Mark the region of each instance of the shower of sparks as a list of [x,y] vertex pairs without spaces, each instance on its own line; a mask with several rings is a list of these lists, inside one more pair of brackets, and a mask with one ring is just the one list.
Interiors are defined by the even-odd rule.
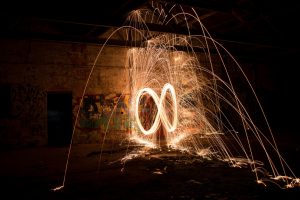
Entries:
[[[134,10],[129,16],[127,25],[114,30],[107,41],[115,35],[123,35],[133,47],[128,49],[126,64],[130,80],[128,86],[124,91],[130,91],[131,95],[130,119],[131,125],[131,132],[128,139],[140,146],[150,149],[159,147],[159,137],[163,137],[168,148],[191,152],[201,157],[209,159],[213,157],[228,163],[231,167],[242,167],[249,166],[255,175],[258,183],[264,185],[268,182],[272,182],[283,188],[291,188],[300,186],[299,180],[284,159],[278,149],[273,134],[258,98],[250,82],[237,61],[222,45],[211,37],[209,32],[203,25],[198,15],[193,9],[187,12],[179,5],[174,5],[167,11],[153,3],[153,10]],[[245,85],[252,94],[252,98],[256,103],[258,110],[263,118],[268,131],[263,133],[254,122],[238,94],[230,71],[240,74],[241,83]],[[175,26],[182,17],[188,33],[191,31],[186,18],[193,19],[193,24],[198,24],[202,31],[196,35],[184,35],[150,32],[146,23],[155,23],[164,26]],[[100,59],[104,44],[99,51],[86,84],[84,94],[97,60]],[[128,151],[121,162],[125,162],[138,156],[136,150],[133,156]],[[255,152],[259,149],[263,153],[265,161],[257,161],[256,156],[263,154]],[[106,130],[101,148],[102,148],[109,125]],[[75,122],[77,123],[78,113]],[[65,173],[67,172],[67,162]]]
[[[276,143],[266,117],[252,86],[239,64],[234,58],[222,45],[212,38],[194,10],[187,12],[180,6],[173,6],[167,11],[153,3],[153,10],[134,10],[128,18],[132,27],[123,29],[127,36],[131,38],[131,42],[144,41],[144,47],[133,47],[128,50],[127,63],[130,80],[130,88],[132,100],[131,104],[132,112],[131,120],[133,124],[131,138],[137,142],[146,141],[159,147],[157,140],[158,135],[164,134],[167,146],[174,149],[187,150],[205,158],[215,157],[227,162],[233,167],[242,167],[249,166],[255,174],[258,183],[280,180],[284,183],[279,186],[284,188],[298,186],[296,177],[278,150]],[[257,127],[235,89],[230,68],[240,72],[242,82],[248,88],[262,115],[268,128],[268,133],[264,133]],[[176,24],[181,18],[185,19],[181,23],[185,23],[188,33],[190,28],[186,19],[191,19],[201,27],[202,32],[196,35],[185,35],[158,33],[149,32],[146,24],[156,23],[161,25],[170,26]],[[266,163],[256,160],[257,153],[254,144],[258,144],[265,155]],[[175,96],[170,89],[170,94],[166,99],[166,89],[161,90],[166,84],[173,85]],[[144,107],[146,115],[143,125],[141,121],[140,112]],[[171,123],[165,124],[173,118],[173,127],[176,119],[176,129],[169,130]],[[159,131],[160,120],[163,125],[164,131]],[[238,129],[235,124],[241,124],[242,128]],[[147,97],[152,99],[152,103],[146,101]],[[233,118],[229,115],[233,114],[238,117]],[[202,50],[196,53],[195,48]],[[176,13],[171,15],[171,9]],[[143,128],[148,124],[148,129]],[[228,65],[228,57],[231,61]],[[217,52],[212,55],[212,51]],[[143,100],[143,95],[147,96]],[[269,168],[267,171],[264,167]]]

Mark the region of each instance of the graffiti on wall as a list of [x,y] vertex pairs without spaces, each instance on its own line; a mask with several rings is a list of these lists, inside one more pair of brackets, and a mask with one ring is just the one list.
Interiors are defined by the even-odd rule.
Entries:
[[46,104],[46,92],[43,90],[37,87],[29,85],[17,85],[12,87],[11,93],[12,107],[12,115],[15,117],[20,117],[24,115],[28,118],[33,119],[37,119],[41,118],[42,112],[40,112],[40,108],[44,111]]
[[[78,128],[83,129],[99,129],[104,132],[106,129],[111,130],[119,130],[124,131],[128,130],[130,126],[129,115],[129,104],[130,102],[129,95],[113,94],[106,95],[102,94],[95,95],[85,95],[83,99],[82,106],[81,104],[79,115],[79,119],[77,124]],[[78,106],[81,98],[77,98],[77,104]]]
[[39,138],[43,140],[47,139],[46,138],[47,124],[46,110],[47,110],[46,96],[46,91],[38,87],[30,85],[13,85],[11,88],[11,118],[16,123],[13,128],[17,131],[22,129],[21,133],[22,141],[28,140],[32,140],[34,138]]

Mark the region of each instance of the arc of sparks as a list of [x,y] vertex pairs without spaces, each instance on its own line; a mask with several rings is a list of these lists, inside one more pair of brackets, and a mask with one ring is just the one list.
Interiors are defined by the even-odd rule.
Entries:
[[[172,132],[176,130],[178,121],[177,110],[177,102],[175,90],[173,86],[169,83],[166,83],[163,88],[161,94],[160,99],[154,90],[150,88],[144,88],[138,91],[136,98],[135,105],[135,115],[136,121],[140,130],[141,130],[143,134],[148,135],[155,133],[158,129],[160,124],[160,120],[158,119],[161,119],[162,123],[168,132]],[[154,102],[157,107],[158,111],[156,114],[154,122],[150,128],[151,129],[145,130],[145,129],[142,124],[139,117],[139,105],[141,98],[141,97],[146,94],[150,95],[153,98]],[[173,104],[173,117],[172,124],[169,120],[164,107],[163,102],[165,99],[168,89],[170,92],[170,94],[172,98]]]

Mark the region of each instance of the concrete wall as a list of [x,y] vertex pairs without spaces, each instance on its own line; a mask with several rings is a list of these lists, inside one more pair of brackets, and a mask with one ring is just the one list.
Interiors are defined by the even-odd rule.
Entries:
[[[0,39],[0,88],[9,88],[9,106],[8,113],[0,114],[0,145],[26,146],[31,145],[44,145],[48,144],[47,121],[47,92],[72,92],[73,126],[77,118],[77,120],[73,143],[100,143],[104,137],[108,141],[122,141],[130,130],[129,109],[129,71],[125,69],[127,48],[121,47],[107,46],[100,52],[102,46],[89,44],[34,40],[24,40]],[[264,91],[272,91],[274,87],[272,80],[264,80],[268,77],[268,65],[256,63],[240,63],[250,81],[256,89]],[[231,68],[235,63],[230,59],[223,58],[232,77],[237,91],[245,102],[249,99],[240,81],[242,74],[236,71],[237,67]],[[211,55],[214,63],[215,71],[226,77],[222,71],[222,62],[218,60],[216,55]],[[209,67],[209,60],[204,56],[199,54],[199,60]],[[5,98],[1,94],[1,99]],[[3,112],[4,108],[0,106]]]
[[[74,143],[99,142],[99,131],[103,131],[105,127],[104,123],[107,117],[101,114],[106,112],[114,106],[117,99],[125,102],[122,107],[118,107],[118,111],[121,116],[126,115],[126,101],[128,101],[128,73],[125,69],[126,55],[127,49],[118,47],[105,47],[100,55],[99,52],[102,46],[74,43],[51,42],[47,41],[29,40],[0,40],[1,47],[0,50],[0,85],[10,88],[11,107],[7,116],[0,117],[0,143],[7,145],[43,145],[47,144],[47,92],[57,92],[62,91],[72,92],[73,100],[73,123],[74,123],[87,80],[89,80],[86,90],[84,99],[92,98],[97,99],[98,113],[97,125],[88,122],[95,119],[96,114],[89,115],[89,119],[82,120],[79,115],[76,132],[74,138]],[[121,130],[126,131],[126,117],[121,121],[117,121],[113,117],[110,123],[115,130]],[[94,69],[89,79],[88,78],[94,65]],[[105,107],[101,107],[101,103],[106,103]],[[95,61],[98,55],[98,62]]]

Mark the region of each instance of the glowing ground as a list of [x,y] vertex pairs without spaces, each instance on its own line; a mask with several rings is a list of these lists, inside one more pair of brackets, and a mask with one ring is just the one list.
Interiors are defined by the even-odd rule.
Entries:
[[[116,148],[112,151],[102,151],[101,163],[99,167],[99,145],[75,145],[70,158],[70,165],[65,187],[59,191],[54,192],[50,189],[58,186],[63,177],[67,148],[63,147],[30,148],[15,150],[2,150],[0,154],[1,163],[0,168],[0,178],[1,194],[8,194],[11,198],[34,199],[128,199],[190,199],[247,199],[251,200],[276,198],[277,199],[299,199],[300,189],[296,188],[285,190],[280,189],[273,184],[265,187],[256,183],[254,175],[248,168],[230,168],[227,163],[214,159],[209,160],[182,152],[170,150],[151,150],[137,157],[129,152],[135,153],[138,148]],[[281,140],[280,146],[287,155],[292,155],[294,167],[299,166],[298,144],[294,144],[289,141]],[[120,161],[127,152],[128,158],[125,163]]]

